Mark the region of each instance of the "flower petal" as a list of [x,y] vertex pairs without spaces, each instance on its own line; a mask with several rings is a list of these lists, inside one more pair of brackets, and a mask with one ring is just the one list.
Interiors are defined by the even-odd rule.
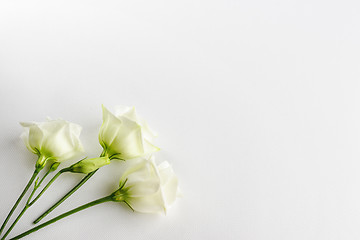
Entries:
[[158,166],[156,166],[153,156],[150,160],[144,159],[136,161],[131,161],[130,167],[126,171],[121,178],[120,183],[119,196],[122,196],[124,199],[135,211],[147,213],[165,211],[176,200],[178,189],[178,180],[173,171],[173,170],[168,162],[164,162]]
[[21,136],[29,150],[48,159],[56,161],[61,161],[66,160],[82,152],[83,149],[79,137],[81,130],[81,126],[62,120],[50,120],[46,122],[35,123],[20,123],[24,127],[24,131]]
[[108,109],[103,106],[103,123],[100,129],[99,136],[99,141],[106,153],[111,158],[117,158],[125,160],[140,157],[159,150],[159,148],[155,147],[151,142],[153,135],[149,131],[146,122],[139,118],[136,113],[135,108],[123,107],[116,107],[116,114],[112,114]]

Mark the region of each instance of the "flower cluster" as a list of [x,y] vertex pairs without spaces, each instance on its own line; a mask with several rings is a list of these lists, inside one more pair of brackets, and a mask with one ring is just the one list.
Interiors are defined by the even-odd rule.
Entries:
[[[73,164],[58,171],[37,196],[33,198],[35,193],[49,173],[55,171],[62,162],[81,156],[85,152],[80,140],[81,126],[62,120],[50,120],[43,122],[20,123],[25,129],[21,136],[27,148],[38,156],[33,175],[8,215],[0,229],[0,237],[14,211],[35,180],[33,189],[22,211],[18,217],[1,238],[1,240],[5,239],[20,218],[29,207],[33,205],[54,181],[62,174],[67,172],[87,174],[84,178],[67,194],[37,219],[34,223],[38,222],[69,197],[97,172],[100,167],[110,164],[113,159],[127,161],[126,168],[120,179],[119,188],[109,195],[89,203],[65,213],[13,238],[18,239],[73,213],[103,202],[112,201],[124,203],[134,211],[145,213],[152,213],[165,212],[175,201],[178,195],[178,180],[172,168],[168,162],[156,163],[154,159],[154,153],[160,150],[152,143],[157,134],[152,131],[144,120],[138,117],[135,108],[123,107],[118,107],[112,112],[103,106],[103,121],[99,133],[99,142],[103,149],[99,157],[85,158]],[[38,174],[44,169],[48,165],[48,170],[41,179],[37,178]]]

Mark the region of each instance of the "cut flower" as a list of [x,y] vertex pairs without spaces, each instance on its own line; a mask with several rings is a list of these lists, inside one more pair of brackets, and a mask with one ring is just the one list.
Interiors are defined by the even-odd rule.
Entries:
[[165,161],[158,165],[156,165],[153,158],[151,160],[143,159],[134,162],[123,175],[120,180],[120,187],[113,197],[114,201],[123,201],[131,207],[135,211],[145,213],[151,213],[164,212],[174,203],[179,192],[178,187],[178,180],[169,163]]
[[20,123],[24,128],[25,131],[20,135],[28,149],[39,156],[37,163],[37,168],[43,168],[48,160],[56,162],[61,162],[67,160],[76,156],[83,152],[83,148],[79,138],[81,132],[81,128],[79,125],[62,120],[50,120],[46,122],[36,122]]
[[99,141],[104,150],[103,156],[106,155],[111,159],[117,159],[126,160],[140,157],[159,150],[159,148],[155,147],[151,142],[156,135],[150,130],[145,121],[139,118],[136,113],[134,108],[117,108],[116,116],[103,106],[103,123],[100,129],[99,136]]

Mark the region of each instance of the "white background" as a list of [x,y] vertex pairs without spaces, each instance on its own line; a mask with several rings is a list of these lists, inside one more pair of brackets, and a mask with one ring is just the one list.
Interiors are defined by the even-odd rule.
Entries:
[[[256,1],[226,0],[193,0],[171,1],[167,0],[93,1],[4,1],[0,1],[0,200],[0,219],[3,220],[33,171],[36,158],[25,147],[18,137],[22,131],[18,121],[43,121],[47,116],[69,120],[83,125],[82,140],[89,156],[97,156],[101,151],[96,135],[101,124],[101,104],[111,107],[118,104],[136,106],[138,111],[159,134],[157,144],[162,150],[157,156],[158,161],[170,161],[179,177],[184,197],[178,200],[167,216],[132,213],[126,206],[116,203],[103,204],[72,216],[31,235],[26,239],[154,239],[159,240],[180,239],[305,240],[360,239],[360,14],[359,1],[292,0]],[[109,193],[116,188],[122,163],[117,162],[103,168],[79,191],[48,217],[53,217],[65,211]],[[9,236],[14,236],[31,227],[31,221],[80,180],[82,176],[69,174],[63,176],[25,215]]]

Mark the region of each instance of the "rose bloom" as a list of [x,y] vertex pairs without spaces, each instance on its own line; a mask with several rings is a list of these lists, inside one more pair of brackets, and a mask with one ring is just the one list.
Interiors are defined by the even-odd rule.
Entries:
[[122,108],[117,108],[115,115],[103,106],[103,123],[100,129],[99,136],[99,141],[104,150],[102,156],[106,155],[111,159],[117,159],[126,160],[139,157],[160,150],[151,143],[155,135],[150,129],[144,120],[140,119],[137,115],[134,108],[130,108],[126,107]]
[[29,150],[39,156],[36,166],[42,169],[48,160],[51,160],[55,162],[61,162],[67,160],[76,156],[83,152],[83,148],[79,138],[81,132],[81,128],[79,125],[62,120],[50,120],[46,122],[26,122],[21,123],[25,130],[22,134],[21,137]]
[[150,160],[142,159],[138,161],[132,161],[130,166],[120,179],[120,189],[115,193],[114,198],[115,201],[122,201],[124,202],[135,211],[145,213],[152,213],[165,212],[175,201],[178,195],[179,195],[178,180],[172,168],[169,163],[165,161],[158,165],[156,165],[153,158]]

